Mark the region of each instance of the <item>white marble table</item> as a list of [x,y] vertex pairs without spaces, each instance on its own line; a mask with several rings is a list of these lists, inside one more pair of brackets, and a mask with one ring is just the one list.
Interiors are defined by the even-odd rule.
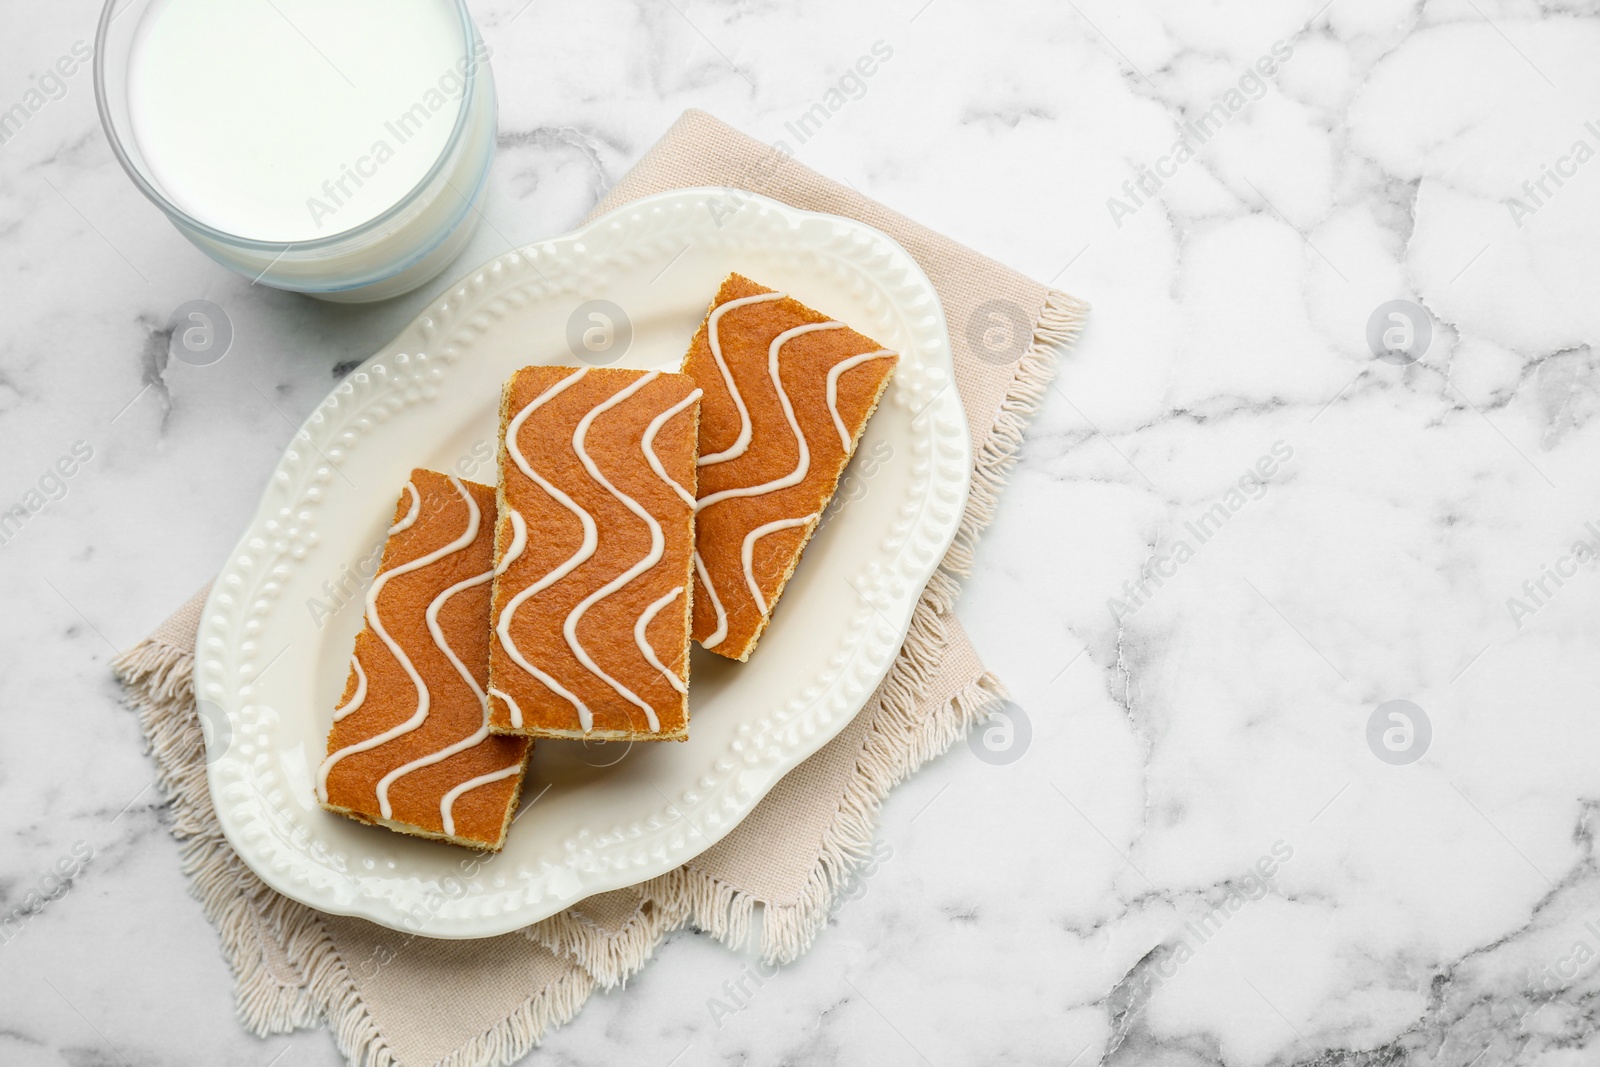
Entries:
[[[1600,900],[1591,817],[1600,801],[1600,573],[1600,505],[1597,340],[1600,335],[1600,24],[1589,5],[1351,0],[1281,4],[891,2],[659,3],[492,0],[473,4],[494,54],[502,128],[484,227],[459,267],[572,226],[685,106],[700,106],[924,222],[1095,304],[1090,327],[1043,407],[959,613],[1032,724],[1021,758],[997,764],[960,747],[897,792],[884,809],[878,866],[810,953],[722,1017],[710,1009],[749,964],[701,936],[677,935],[629,989],[597,997],[532,1060],[568,1063],[1197,1064],[1581,1064],[1599,1060]],[[0,806],[0,1063],[331,1066],[340,1060],[325,1030],[257,1042],[235,1024],[229,973],[182,875],[133,717],[121,706],[107,665],[217,569],[294,427],[350,365],[378,347],[445,283],[383,306],[343,309],[251,286],[202,258],[138,195],[111,158],[83,71],[0,144],[0,506],[41,504],[0,549]],[[36,76],[92,33],[96,5],[10,3],[0,45],[0,109],[24,99]],[[163,325],[174,306],[197,297],[222,305],[237,330],[233,352],[209,368],[168,362]],[[1414,363],[1374,360],[1365,335],[1374,309],[1397,298],[1426,307],[1432,342]],[[878,42],[893,52],[861,91],[840,77]],[[801,142],[789,127],[837,87],[839,106]],[[1410,739],[1401,720],[1368,721],[1389,700],[1412,701]],[[30,892],[55,887],[60,897],[29,911]]]

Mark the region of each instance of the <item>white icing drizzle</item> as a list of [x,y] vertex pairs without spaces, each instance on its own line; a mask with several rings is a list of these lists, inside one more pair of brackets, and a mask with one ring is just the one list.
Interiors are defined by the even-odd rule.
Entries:
[[[621,404],[661,376],[659,371],[650,371],[589,410],[577,423],[572,439],[574,452],[590,476],[650,529],[651,548],[643,558],[577,604],[563,622],[563,636],[576,660],[645,714],[651,732],[661,730],[655,708],[600,667],[578,639],[577,627],[588,610],[655,567],[664,555],[664,534],[658,521],[634,499],[621,491],[606,477],[585,449],[587,433],[599,416]],[[599,539],[592,515],[532,469],[517,444],[517,436],[528,415],[582,378],[589,368],[583,368],[547,389],[516,416],[507,427],[507,450],[522,472],[581,519],[585,542],[565,563],[518,593],[503,609],[495,632],[513,661],[572,703],[585,734],[593,729],[593,712],[582,700],[526,660],[511,640],[509,629],[515,609],[533,595],[553,585],[594,554]],[[641,438],[641,450],[650,468],[692,508],[695,498],[670,476],[653,449],[654,439],[667,422],[704,395],[696,388],[685,398],[655,417]],[[685,592],[682,586],[647,609],[635,626],[635,639],[647,661],[663,673],[679,692],[687,692],[682,681],[665,668],[642,634],[645,626],[669,601]],[[509,515],[514,529],[512,544],[494,573],[502,573],[525,548],[526,526],[519,512]],[[489,692],[506,703],[513,727],[521,728],[523,716],[515,700],[497,688]]]
[[480,786],[511,777],[522,769],[522,763],[518,762],[498,771],[484,774],[466,781],[454,787],[445,794],[441,801],[441,811],[444,833],[449,836],[455,836],[453,813],[453,805],[461,795]]
[[407,514],[399,521],[390,527],[388,531],[388,536],[392,536],[405,531],[415,524],[420,514],[420,497],[414,485],[408,480],[405,488],[411,499]]
[[525,549],[526,545],[526,525],[521,513],[512,509],[509,513],[509,521],[513,532],[511,542],[504,556],[491,573],[497,576],[503,573],[518,559]]
[[685,682],[661,662],[646,637],[646,629],[655,616],[670,603],[684,593],[684,586],[678,586],[646,608],[635,624],[634,635],[638,646],[645,659],[665,676],[674,689],[681,694],[687,694]]
[[[416,689],[418,705],[412,716],[399,725],[341,749],[327,757],[319,768],[317,782],[318,798],[325,803],[328,799],[327,779],[332,767],[348,755],[371,750],[417,729],[426,721],[430,704],[428,688],[409,658],[383,625],[377,606],[380,593],[393,578],[422,569],[470,545],[476,537],[479,521],[479,508],[458,478],[452,475],[449,479],[469,508],[468,525],[462,536],[440,548],[380,574],[369,590],[366,599],[366,617],[368,623],[401,665]],[[408,481],[407,487],[414,501],[410,514],[397,527],[402,530],[408,528],[420,510],[420,499],[414,485]],[[386,799],[380,796],[380,808],[385,819],[390,816]]]
[[[810,449],[780,375],[780,354],[783,345],[795,337],[815,331],[848,328],[841,322],[806,323],[779,333],[769,345],[768,370],[788,424],[795,437],[799,456],[792,472],[769,482],[710,493],[696,502],[697,512],[726,499],[763,495],[800,484],[809,473]],[[751,437],[751,423],[743,400],[737,391],[718,344],[715,321],[723,310],[754,300],[750,297],[743,301],[730,301],[711,314],[708,335],[712,351],[741,416],[740,437],[728,451],[700,459],[701,465],[731,459],[744,453]],[[753,529],[743,538],[742,559],[747,588],[763,616],[769,611],[753,572],[753,547],[757,540],[779,530],[809,525],[820,513],[802,517],[776,520]],[[837,407],[837,383],[841,373],[868,360],[894,356],[893,351],[881,350],[852,356],[831,367],[826,382],[827,405],[845,453],[851,453],[852,440]],[[722,642],[727,636],[727,616],[699,552],[695,553],[695,566],[716,611],[717,628],[700,644],[709,650]]]
[[363,702],[367,691],[367,678],[358,658],[353,652],[349,663],[357,678],[357,686],[355,691],[346,703],[334,709],[333,716],[333,721],[338,722],[348,715],[359,709]]
[[[501,612],[495,631],[502,646],[514,662],[573,705],[585,730],[591,729],[592,713],[581,700],[552,677],[529,662],[516,646],[510,634],[510,627],[516,611],[528,599],[559,581],[593,555],[598,543],[597,529],[593,517],[566,494],[535,471],[522,453],[518,441],[521,426],[534,411],[582,379],[590,368],[583,367],[549,387],[520,411],[509,423],[506,434],[506,448],[521,472],[580,520],[583,531],[583,543],[566,561],[513,596]],[[495,689],[494,694],[505,700],[512,711],[512,723],[515,728],[523,725],[520,710],[509,697]]]
[[839,433],[843,451],[848,457],[852,448],[852,438],[837,408],[837,385],[839,377],[842,373],[863,363],[875,359],[895,356],[897,354],[886,349],[850,357],[833,366],[828,373],[826,384],[827,403],[835,425]]
[[[486,698],[475,678],[449,646],[438,622],[438,613],[446,602],[458,592],[483,584],[491,579],[494,573],[492,569],[456,583],[440,593],[429,605],[425,613],[426,623],[435,644],[445,655],[477,698],[482,712],[482,723],[477,731],[443,748],[402,765],[386,774],[378,783],[377,795],[384,818],[390,817],[389,789],[396,780],[414,771],[440,762],[456,754],[477,746],[489,737],[489,722]],[[475,535],[477,522],[475,514],[468,523]]]
[[508,705],[512,727],[520,728],[523,724],[523,716],[519,705],[509,694],[497,688],[491,687],[488,691],[489,696],[498,697]]
[[680,498],[691,508],[696,507],[695,497],[680,484],[669,476],[653,448],[655,436],[668,420],[702,397],[703,390],[696,388],[680,402],[659,414],[649,425],[642,438],[641,445],[647,461],[654,472],[675,491]]
[[769,375],[776,391],[787,422],[796,439],[798,454],[796,466],[790,473],[772,481],[751,486],[733,488],[710,494],[698,501],[696,510],[702,510],[725,499],[763,495],[800,484],[809,473],[810,453],[807,440],[797,421],[791,401],[781,381],[779,365],[781,347],[794,337],[817,331],[848,328],[842,323],[831,322],[807,323],[782,332],[775,337],[769,347]]
[[805,526],[819,517],[820,512],[800,517],[779,519],[762,525],[750,531],[743,540],[742,549],[742,561],[747,585],[752,597],[763,615],[767,614],[768,606],[753,573],[753,548],[756,541],[770,534],[784,529]]
[[783,299],[787,294],[774,292],[731,300],[719,306],[710,313],[707,322],[709,347],[740,416],[741,423],[739,433],[733,445],[721,452],[700,456],[697,461],[697,466],[705,466],[730,460],[742,456],[749,446],[752,432],[751,421],[745,403],[722,354],[719,339],[719,321],[724,314],[731,310],[755,303]]
[[710,649],[721,643],[727,635],[728,629],[726,612],[717,594],[700,553],[696,550],[694,554],[694,564],[699,577],[710,598],[718,624],[713,633],[700,642],[703,648]]
[[[650,371],[593,408],[580,419],[572,438],[573,448],[589,475],[637,517],[646,523],[650,533],[651,548],[645,557],[582,600],[568,615],[563,626],[563,633],[573,655],[592,673],[607,683],[614,691],[644,712],[652,733],[660,730],[659,719],[650,704],[602,669],[582,646],[577,636],[577,624],[590,607],[621,589],[654,567],[664,555],[664,536],[660,523],[636,501],[616,488],[594,462],[585,449],[586,434],[598,416],[622,403],[661,375],[659,371]],[[587,707],[580,706],[580,723],[587,734],[592,728],[592,717]]]

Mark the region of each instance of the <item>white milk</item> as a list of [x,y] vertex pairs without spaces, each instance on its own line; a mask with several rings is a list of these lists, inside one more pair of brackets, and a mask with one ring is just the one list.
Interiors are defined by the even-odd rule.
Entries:
[[385,212],[414,190],[440,158],[458,118],[462,96],[461,59],[468,51],[454,6],[441,0],[154,0],[138,23],[128,63],[128,114],[137,148],[154,183],[172,203],[196,219],[227,234],[259,241],[299,242],[344,232]]

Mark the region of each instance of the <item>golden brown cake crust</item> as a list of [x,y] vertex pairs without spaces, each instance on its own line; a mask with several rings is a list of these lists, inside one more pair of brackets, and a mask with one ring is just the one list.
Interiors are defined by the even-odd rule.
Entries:
[[[499,572],[494,582],[490,683],[491,729],[537,737],[584,737],[607,740],[683,740],[688,732],[687,687],[696,447],[699,391],[687,375],[621,369],[532,366],[518,371],[505,386],[501,408],[500,483],[501,514],[496,537]],[[592,413],[583,449],[602,476],[652,518],[660,533],[657,546],[648,523],[591,474],[573,445],[581,421]],[[653,470],[643,444],[654,423],[652,450],[663,471]],[[570,508],[523,469],[522,463],[573,503]],[[588,531],[576,507],[591,519]],[[636,631],[644,618],[643,645]]]
[[[418,468],[400,496],[374,585],[379,590],[357,637],[345,688],[335,709],[325,761],[319,771],[319,802],[328,810],[407,833],[479,848],[499,849],[516,807],[530,744],[524,739],[489,735],[482,692],[487,683],[490,585],[496,500],[493,488]],[[426,715],[410,729],[402,729],[419,714],[420,695],[417,683],[378,632],[378,626],[397,644],[426,689]],[[427,614],[435,603],[437,625],[447,647],[439,646],[429,628]],[[477,692],[449,657],[452,652],[477,685]],[[388,732],[392,738],[363,751],[359,747]],[[385,784],[385,776],[412,763],[417,765]],[[477,534],[467,541],[474,507],[477,513]],[[413,569],[409,566],[437,553],[435,561]],[[449,747],[457,750],[431,763],[427,761]],[[389,802],[385,812],[380,790]]]
[[[780,345],[779,376],[807,450],[804,476],[797,482],[753,495],[727,495],[792,477],[801,467],[801,448],[770,374],[770,345],[787,330],[831,321],[824,315],[735,273],[723,282],[688,350],[682,369],[705,390],[700,423],[699,509],[696,519],[697,572],[692,636],[711,652],[744,661],[755,646],[891,376],[899,357],[873,340],[842,325],[794,334]],[[711,346],[714,316],[718,347],[749,417],[742,416]],[[836,367],[834,403],[830,406],[828,383]],[[752,579],[766,604],[759,603],[750,587]],[[728,308],[717,316],[722,305],[749,300]]]

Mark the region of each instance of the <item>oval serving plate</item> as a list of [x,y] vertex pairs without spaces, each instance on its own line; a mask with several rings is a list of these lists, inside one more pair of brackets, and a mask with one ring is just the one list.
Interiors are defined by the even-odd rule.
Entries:
[[[846,726],[886,674],[906,634],[916,600],[956,533],[970,484],[971,454],[942,309],[929,280],[906,252],[885,234],[852,220],[800,211],[754,194],[727,189],[685,189],[641,199],[560,238],[506,254],[467,276],[332,391],[293,438],[204,609],[193,680],[218,748],[208,767],[210,792],[224,833],[241,858],[272,888],[311,907],[433,937],[463,938],[499,935],[540,920],[592,894],[633,884],[680,866],[727,834],[782,777]],[[589,325],[587,301],[610,300],[631,320],[631,343],[614,365],[675,370],[721,279],[732,270],[789,293],[903,354],[887,397],[869,424],[830,514],[811,542],[759,647],[745,665],[693,649],[689,741],[627,745],[540,741],[505,849],[492,857],[367,826],[322,811],[314,802],[313,779],[362,615],[362,599],[397,495],[413,467],[427,467],[493,483],[499,386],[515,368],[532,363],[578,364],[567,339]]]

